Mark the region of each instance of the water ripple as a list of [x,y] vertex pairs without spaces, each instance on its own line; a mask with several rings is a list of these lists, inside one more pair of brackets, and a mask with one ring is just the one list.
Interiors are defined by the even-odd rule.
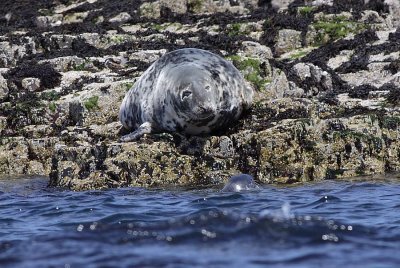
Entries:
[[175,267],[219,267],[234,266],[239,267],[272,265],[289,267],[332,266],[356,266],[366,262],[372,267],[376,266],[395,267],[400,261],[399,251],[400,231],[400,183],[393,181],[365,182],[361,181],[355,182],[332,181],[288,187],[266,186],[255,192],[237,193],[222,193],[217,189],[195,190],[148,190],[137,188],[111,189],[106,191],[90,191],[80,193],[47,188],[43,178],[31,179],[0,181],[0,262],[3,267],[90,267],[104,266],[113,267],[152,266]]

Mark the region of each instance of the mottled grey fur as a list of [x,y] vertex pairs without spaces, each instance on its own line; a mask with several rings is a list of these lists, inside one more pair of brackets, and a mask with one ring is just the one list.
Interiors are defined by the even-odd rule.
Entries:
[[193,135],[204,134],[213,131],[223,129],[239,118],[243,110],[250,106],[253,98],[253,91],[236,68],[228,61],[213,53],[203,50],[191,48],[184,48],[165,54],[148,68],[126,95],[121,105],[119,118],[123,126],[133,132],[122,137],[120,141],[130,141],[138,139],[145,133],[160,132],[180,132]]

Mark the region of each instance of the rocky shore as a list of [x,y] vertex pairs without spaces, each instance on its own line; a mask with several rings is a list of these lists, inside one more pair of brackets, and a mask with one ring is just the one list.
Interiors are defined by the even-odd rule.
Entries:
[[[0,175],[38,174],[50,177],[50,185],[79,190],[126,186],[163,187],[175,186],[200,187],[223,183],[232,175],[240,172],[252,174],[259,183],[289,183],[341,178],[396,171],[400,169],[400,2],[393,0],[262,1],[252,0],[162,0],[152,1],[130,0],[113,1],[101,0],[66,0],[16,1],[6,0],[0,7]],[[124,131],[117,117],[120,104],[125,94],[147,67],[164,53],[183,47],[194,47],[209,50],[231,60],[256,90],[254,105],[240,121],[224,132],[202,137],[186,137],[176,133],[168,133],[147,135],[136,142],[121,143],[117,141]]]

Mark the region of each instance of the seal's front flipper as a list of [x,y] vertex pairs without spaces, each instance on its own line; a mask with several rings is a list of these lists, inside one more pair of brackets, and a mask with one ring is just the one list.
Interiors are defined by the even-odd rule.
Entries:
[[152,127],[150,122],[146,122],[139,126],[139,128],[132,132],[128,134],[121,137],[120,140],[122,142],[126,142],[133,141],[138,139],[145,134],[148,134],[152,132]]

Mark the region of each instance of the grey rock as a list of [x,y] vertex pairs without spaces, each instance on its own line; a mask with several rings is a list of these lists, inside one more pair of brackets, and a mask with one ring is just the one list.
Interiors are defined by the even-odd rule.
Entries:
[[110,22],[115,23],[124,23],[130,20],[131,18],[130,14],[126,12],[123,12],[119,14],[109,20]]
[[172,12],[179,14],[183,14],[187,12],[188,2],[188,0],[176,0],[172,1],[166,0],[160,0],[160,6],[163,7],[169,8]]
[[22,79],[21,83],[23,88],[29,91],[33,92],[39,90],[41,86],[41,82],[39,78],[30,77]]
[[36,45],[32,37],[26,37],[22,38],[20,44],[15,44],[9,41],[2,41],[7,40],[6,38],[0,39],[0,66],[9,68],[14,67],[17,62],[21,59],[26,56],[27,52],[36,53]]
[[0,73],[0,101],[7,98],[9,93],[8,84],[7,86],[7,81]]
[[189,11],[199,14],[213,13],[222,12],[229,12],[239,14],[245,14],[249,12],[249,10],[246,6],[250,7],[250,6],[255,4],[250,1],[246,1],[246,4],[242,1],[236,1],[222,0],[218,1],[208,0],[188,0]]
[[63,16],[64,15],[59,14],[55,14],[51,16],[40,16],[36,17],[35,23],[38,28],[43,28],[59,26],[62,24]]
[[[310,63],[299,63],[295,65],[294,64],[293,69],[294,73],[301,79],[299,80],[305,81],[306,79],[310,79],[315,82],[320,84],[322,89],[324,89],[324,91],[328,91],[333,90],[332,79],[328,72],[321,69],[321,68]],[[314,95],[318,94],[319,90],[318,88],[314,87],[307,90],[309,91],[308,95]]]
[[160,14],[161,10],[160,3],[159,1],[154,1],[156,2],[146,2],[141,5],[139,9],[139,13],[142,17],[151,18],[158,18],[162,15]]
[[289,82],[289,89],[284,92],[283,97],[290,97],[297,98],[301,98],[305,96],[306,96],[304,89],[301,88],[297,86],[294,82],[290,81]]
[[278,55],[284,54],[285,53],[302,47],[301,42],[301,32],[299,31],[294,30],[290,29],[282,29],[284,30],[279,30],[276,38],[275,51]]
[[339,67],[344,63],[349,61],[354,52],[353,50],[343,50],[335,57],[333,57],[328,60],[327,64],[331,69],[335,69]]
[[290,92],[291,90],[289,84],[289,82],[284,72],[278,69],[274,68],[272,74],[272,82],[267,85],[265,91],[268,93],[265,93],[264,97],[276,99],[277,98],[281,98],[285,96],[286,92]]
[[2,131],[6,128],[7,122],[7,117],[3,116],[0,116],[0,133],[2,133]]
[[399,74],[392,75],[392,74],[384,69],[388,64],[388,62],[380,62],[379,61],[368,64],[368,70],[362,70],[355,72],[340,74],[338,75],[351,86],[357,86],[365,84],[370,84],[379,87],[387,83],[393,82],[397,83]]
[[256,42],[250,41],[243,41],[242,43],[242,47],[241,49],[244,56],[256,58],[260,60],[265,61],[274,57],[270,48],[264,45],[262,45]]
[[308,0],[304,2],[306,3],[305,4],[313,6],[318,6],[325,5],[332,6],[334,1],[335,0]]
[[293,1],[294,3],[294,0],[272,0],[271,3],[273,7],[278,9],[281,10],[286,10]]
[[385,5],[386,3],[389,7],[390,11],[390,15],[392,19],[393,27],[395,27],[395,28],[400,26],[400,2],[396,0],[385,0]]
[[80,23],[82,22],[88,17],[89,13],[90,12],[78,12],[74,13],[67,13],[63,18],[63,24],[67,24]]

